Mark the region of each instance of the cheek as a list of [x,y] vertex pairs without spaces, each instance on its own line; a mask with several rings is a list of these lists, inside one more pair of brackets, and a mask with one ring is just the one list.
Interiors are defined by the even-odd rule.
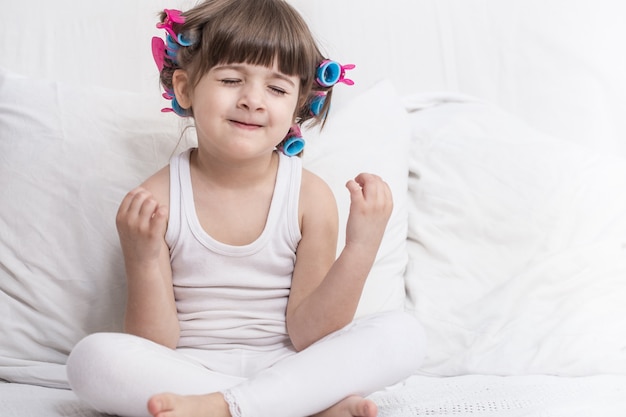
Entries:
[[275,138],[278,143],[284,139],[295,121],[294,108],[295,107],[291,106],[282,110],[280,117],[274,119]]
[[296,97],[291,100],[290,101],[287,112],[290,116],[291,120],[291,122],[295,121],[296,116],[299,112],[299,110],[302,105],[300,97]]
[[197,90],[194,95],[193,100],[194,108],[201,108],[205,111],[214,112],[219,114],[223,113],[225,108],[234,105],[227,95],[224,94],[219,91],[211,90],[203,91],[205,90]]
[[293,104],[286,107],[282,113],[282,117],[285,121],[285,124],[289,127],[290,127],[294,124],[298,112],[297,111],[296,103],[293,103]]

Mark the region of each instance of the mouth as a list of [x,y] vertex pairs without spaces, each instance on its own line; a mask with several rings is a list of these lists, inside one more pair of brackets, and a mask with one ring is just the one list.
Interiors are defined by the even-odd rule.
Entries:
[[230,123],[235,127],[247,130],[254,130],[262,127],[262,125],[257,124],[238,120],[230,119],[229,122]]

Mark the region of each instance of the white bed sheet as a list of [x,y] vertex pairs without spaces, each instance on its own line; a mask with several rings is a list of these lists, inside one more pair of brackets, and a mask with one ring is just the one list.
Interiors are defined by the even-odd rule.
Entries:
[[[379,417],[410,417],[429,416],[452,417],[623,417],[626,413],[626,376],[609,375],[569,378],[550,376],[525,376],[507,377],[476,375],[442,378],[415,376],[385,391],[375,393],[370,397],[379,405]],[[0,383],[0,412],[2,417],[102,417],[106,415],[91,410],[79,401],[71,391],[20,384]]]

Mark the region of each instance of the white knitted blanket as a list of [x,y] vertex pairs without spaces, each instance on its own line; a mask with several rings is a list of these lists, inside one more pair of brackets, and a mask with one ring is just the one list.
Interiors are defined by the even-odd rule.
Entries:
[[550,376],[525,376],[505,377],[472,375],[447,378],[438,378],[414,376],[406,381],[383,392],[374,393],[371,397],[379,406],[379,417],[411,417],[424,416],[459,417],[626,417],[626,376],[609,375],[569,378]]

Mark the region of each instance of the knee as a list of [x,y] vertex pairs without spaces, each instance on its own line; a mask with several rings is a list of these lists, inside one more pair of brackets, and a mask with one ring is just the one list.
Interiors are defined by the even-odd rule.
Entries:
[[76,344],[70,353],[66,363],[68,381],[72,389],[78,388],[84,385],[84,381],[88,375],[92,374],[92,367],[101,363],[100,354],[102,347],[104,335],[99,333],[86,336]]
[[87,336],[77,343],[72,350],[66,362],[66,369],[68,381],[71,388],[78,393],[89,389],[89,386],[106,374],[120,368],[117,362],[119,357],[121,341],[129,335],[114,333],[96,333]]

